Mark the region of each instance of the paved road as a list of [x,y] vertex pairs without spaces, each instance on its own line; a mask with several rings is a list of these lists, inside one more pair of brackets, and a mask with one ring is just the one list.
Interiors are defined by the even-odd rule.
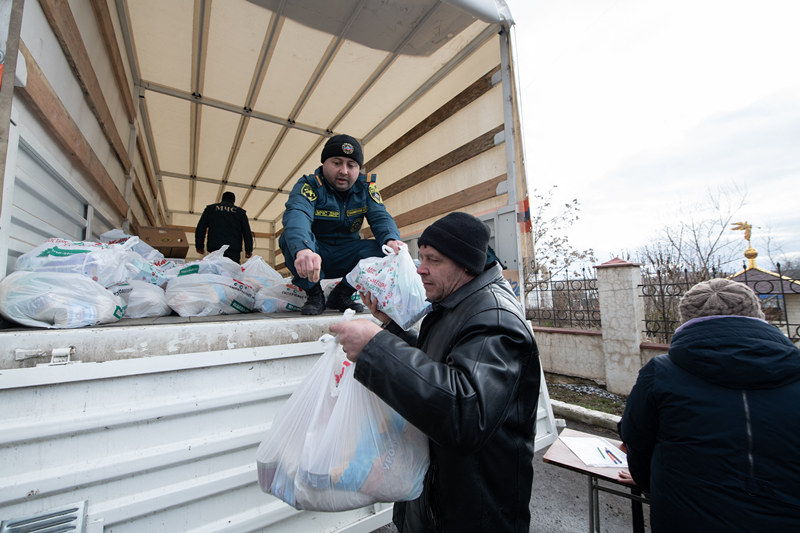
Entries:
[[[588,496],[588,482],[585,476],[543,462],[542,457],[546,450],[541,450],[535,455],[533,492],[531,502],[531,533],[583,533],[589,531]],[[631,510],[629,501],[623,498],[601,492],[599,496],[601,529],[603,533],[626,533],[631,531]],[[567,419],[567,427],[573,429],[607,437],[618,438],[616,434],[606,429]],[[390,524],[373,533],[397,533],[396,528]],[[649,513],[649,507],[644,506],[645,518]]]

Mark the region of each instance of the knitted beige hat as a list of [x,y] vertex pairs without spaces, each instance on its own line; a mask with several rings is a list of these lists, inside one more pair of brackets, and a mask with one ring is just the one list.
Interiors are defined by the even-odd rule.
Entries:
[[679,310],[682,322],[699,317],[721,315],[734,315],[759,318],[763,319],[765,315],[761,309],[759,299],[749,287],[742,283],[720,278],[702,282],[695,285],[682,297],[679,306]]

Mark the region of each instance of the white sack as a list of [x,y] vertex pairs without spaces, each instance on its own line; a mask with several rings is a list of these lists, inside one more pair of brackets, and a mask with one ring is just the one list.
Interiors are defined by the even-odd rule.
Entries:
[[81,274],[58,272],[38,272],[16,271],[0,281],[0,314],[7,319],[28,326],[51,328],[72,328],[114,322],[120,319],[125,314],[124,301],[98,283]]
[[213,274],[187,274],[172,279],[167,283],[166,294],[167,302],[172,309],[181,316],[211,316],[223,314],[248,313],[252,311],[255,303],[255,292],[252,286],[231,277]]

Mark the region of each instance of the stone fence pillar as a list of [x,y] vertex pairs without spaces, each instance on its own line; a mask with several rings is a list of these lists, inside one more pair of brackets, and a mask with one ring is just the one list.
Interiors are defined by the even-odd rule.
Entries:
[[597,271],[598,294],[602,326],[602,332],[606,385],[609,391],[617,394],[628,395],[636,380],[641,364],[640,345],[642,341],[642,333],[644,317],[644,307],[642,299],[639,295],[639,287],[642,282],[640,265],[619,259],[615,259],[594,267]]

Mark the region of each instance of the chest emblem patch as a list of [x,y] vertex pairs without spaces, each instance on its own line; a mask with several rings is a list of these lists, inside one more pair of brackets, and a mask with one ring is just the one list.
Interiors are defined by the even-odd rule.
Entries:
[[311,202],[315,202],[317,198],[316,193],[313,188],[310,184],[307,183],[302,186],[300,193],[305,197]]
[[378,190],[377,185],[373,184],[370,184],[368,188],[369,194],[372,199],[377,203],[379,204],[383,204],[382,198],[379,191]]

